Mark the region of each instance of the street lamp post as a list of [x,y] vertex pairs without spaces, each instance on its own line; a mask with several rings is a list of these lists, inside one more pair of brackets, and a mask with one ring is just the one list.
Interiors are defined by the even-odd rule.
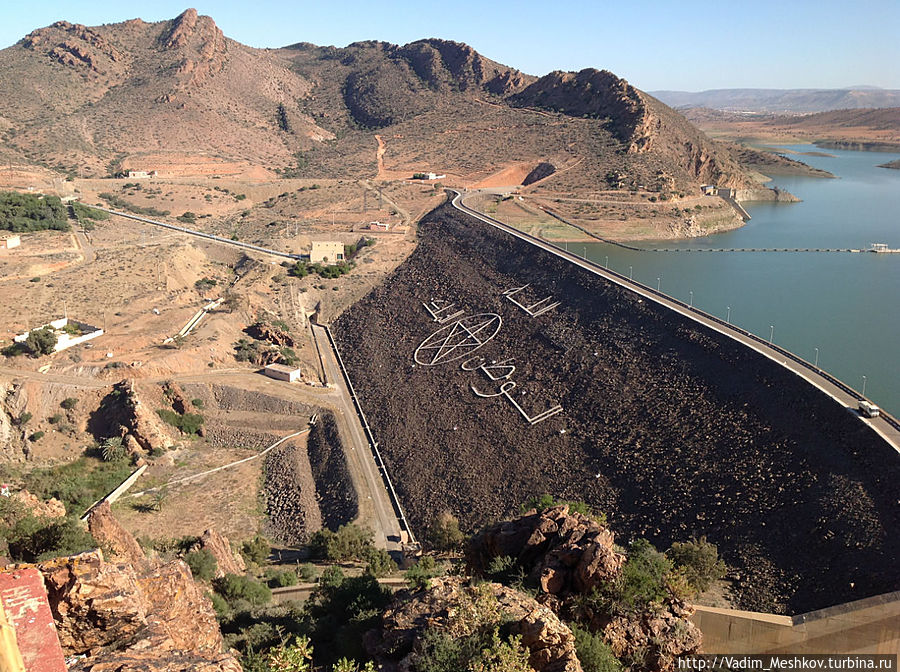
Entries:
[[633,279],[632,278],[633,272],[633,266],[629,266],[629,280]]
[[609,258],[607,254],[605,257],[605,268],[608,269],[609,267]]
[[729,306],[727,306],[727,310],[726,323],[729,324],[730,324],[730,313],[731,307]]
[[689,304],[692,309],[693,305],[693,291],[689,291],[690,299],[690,300]]
[[865,398],[865,394],[867,378],[864,374],[862,377],[863,382],[862,391],[862,396],[864,396]]
[[774,331],[774,325],[770,325],[770,340],[769,338],[770,345],[773,341]]
[[586,260],[586,246],[583,246],[583,259]]
[[815,360],[814,364],[815,368],[818,368],[818,366],[819,350],[816,346],[815,351]]
[[658,277],[657,280],[657,292],[661,291],[660,290],[661,278]]

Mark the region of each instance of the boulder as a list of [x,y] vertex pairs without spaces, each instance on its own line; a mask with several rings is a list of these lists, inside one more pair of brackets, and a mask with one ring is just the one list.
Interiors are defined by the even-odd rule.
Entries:
[[216,578],[220,578],[227,574],[242,574],[247,570],[243,557],[233,552],[229,540],[223,535],[212,529],[208,529],[202,534],[192,550],[202,549],[210,552],[215,558],[217,562]]
[[101,545],[110,550],[113,559],[131,564],[138,568],[144,568],[147,564],[146,557],[142,549],[133,536],[123,528],[111,513],[111,507],[108,501],[104,501],[89,512],[87,520],[89,532]]
[[113,563],[105,561],[102,551],[97,550],[74,556],[54,559],[37,565],[44,578],[61,645],[66,656],[86,656],[69,669],[97,672],[125,670],[169,672],[195,670],[210,672],[237,672],[241,667],[232,655],[223,653],[223,642],[211,603],[194,581],[186,564],[177,560],[158,566],[145,566],[141,569],[127,563]]

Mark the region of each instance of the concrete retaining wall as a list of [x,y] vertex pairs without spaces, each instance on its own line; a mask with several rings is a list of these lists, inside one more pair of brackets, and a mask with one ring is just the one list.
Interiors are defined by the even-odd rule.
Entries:
[[710,653],[745,654],[794,654],[821,653],[900,654],[900,591],[835,606],[792,617],[762,613],[698,606],[692,620],[703,632],[703,650]]

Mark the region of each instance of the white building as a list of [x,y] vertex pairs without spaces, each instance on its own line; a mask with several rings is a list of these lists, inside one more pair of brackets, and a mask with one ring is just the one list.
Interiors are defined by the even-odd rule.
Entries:
[[0,238],[0,249],[11,249],[20,246],[21,242],[19,234],[10,234]]
[[[64,317],[50,322],[35,329],[51,328],[57,336],[57,341],[54,352],[60,351],[98,337],[104,333],[102,329]],[[14,336],[14,341],[18,343],[25,342],[30,332]]]
[[336,241],[312,241],[312,245],[310,255],[310,263],[317,263],[336,264],[345,261],[344,246],[343,242]]
[[265,375],[274,379],[289,382],[294,382],[302,378],[300,367],[299,368],[276,363],[267,365],[264,370]]

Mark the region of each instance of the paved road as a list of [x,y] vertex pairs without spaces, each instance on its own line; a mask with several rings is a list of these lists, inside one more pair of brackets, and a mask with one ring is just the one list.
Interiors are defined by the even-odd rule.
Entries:
[[[452,189],[447,190],[455,194],[451,204],[463,212],[587,270],[647,299],[681,314],[701,324],[729,337],[767,357],[791,371],[830,396],[836,401],[854,413],[861,396],[845,384],[809,363],[777,346],[773,346],[758,337],[715,317],[656,291],[651,288],[575,255],[564,251],[547,242],[524,233],[477,211],[465,205],[463,193]],[[885,413],[881,417],[870,419],[859,416],[859,419],[875,431],[900,453],[900,422]]]
[[313,325],[313,331],[330,384],[335,385],[340,397],[340,411],[335,417],[342,427],[344,435],[351,439],[347,454],[347,459],[356,484],[360,502],[360,515],[367,511],[369,519],[360,521],[370,525],[375,532],[376,546],[399,552],[401,527],[376,464],[363,428],[361,424],[326,331],[321,325]]

